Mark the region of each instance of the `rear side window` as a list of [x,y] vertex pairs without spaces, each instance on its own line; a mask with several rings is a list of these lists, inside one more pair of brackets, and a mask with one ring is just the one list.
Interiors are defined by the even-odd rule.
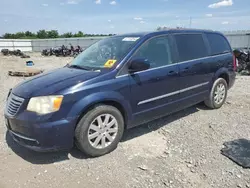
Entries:
[[215,55],[222,54],[228,52],[232,51],[231,50],[231,49],[228,43],[224,37],[218,34],[211,33],[207,33],[209,34],[206,34],[210,45],[211,51],[211,55]]
[[186,61],[199,58],[206,57],[208,54],[206,46],[203,39],[202,34],[178,34],[174,36],[176,41],[177,48],[179,55],[179,61]]

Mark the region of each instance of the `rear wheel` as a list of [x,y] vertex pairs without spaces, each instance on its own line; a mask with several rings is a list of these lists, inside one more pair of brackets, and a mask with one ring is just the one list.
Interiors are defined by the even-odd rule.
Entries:
[[224,104],[227,97],[227,92],[228,88],[227,83],[223,78],[218,78],[214,83],[212,88],[210,92],[209,98],[204,101],[207,107],[214,109],[218,109],[219,108]]
[[93,109],[89,111],[82,117],[77,126],[75,132],[76,144],[81,151],[88,155],[95,157],[103,155],[108,153],[114,150],[117,146],[123,134],[124,128],[124,122],[123,117],[119,110],[112,106],[104,105],[97,105]]

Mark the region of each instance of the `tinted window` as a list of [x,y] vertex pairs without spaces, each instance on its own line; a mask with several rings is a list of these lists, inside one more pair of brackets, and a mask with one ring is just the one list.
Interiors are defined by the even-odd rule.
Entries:
[[228,43],[224,37],[218,34],[209,33],[208,35],[207,33],[207,37],[210,45],[211,51],[211,55],[215,55],[220,54],[231,51],[231,49]]
[[144,58],[149,60],[150,64],[150,68],[153,68],[162,66],[170,64],[172,64],[171,52],[170,51],[169,38],[166,36],[162,36],[164,37],[159,37],[153,38],[144,43],[134,55],[133,59],[140,58]]
[[179,60],[181,61],[185,61],[200,58],[207,56],[207,51],[203,38],[201,34],[179,34],[174,36],[176,41],[177,47],[179,54]]

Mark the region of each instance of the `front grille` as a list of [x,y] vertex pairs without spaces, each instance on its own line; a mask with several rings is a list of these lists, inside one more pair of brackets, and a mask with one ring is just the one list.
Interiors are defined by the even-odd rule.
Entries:
[[14,116],[18,111],[24,100],[25,99],[16,96],[12,94],[11,93],[9,97],[8,97],[6,109],[9,115]]

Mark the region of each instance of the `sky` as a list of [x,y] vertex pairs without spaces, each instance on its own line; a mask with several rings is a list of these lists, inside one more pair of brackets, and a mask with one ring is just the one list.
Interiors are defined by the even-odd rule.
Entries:
[[250,17],[249,0],[0,0],[0,35],[9,32],[27,31],[27,30],[35,32],[41,29],[50,30],[57,30],[61,33],[83,31],[84,33],[101,34],[107,34],[112,33],[119,34],[123,33],[155,30],[158,26],[175,27],[187,27],[209,29],[222,31],[227,30],[250,30]]

